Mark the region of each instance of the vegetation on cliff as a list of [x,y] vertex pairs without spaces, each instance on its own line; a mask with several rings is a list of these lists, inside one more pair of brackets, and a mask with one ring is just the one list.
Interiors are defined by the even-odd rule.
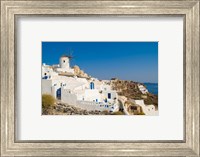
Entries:
[[47,94],[43,94],[42,97],[42,112],[43,114],[48,113],[51,111],[55,104],[55,100],[53,96]]
[[142,83],[140,83],[132,81],[121,80],[117,79],[112,79],[111,82],[112,88],[117,91],[119,95],[127,97],[128,99],[132,99],[139,100],[143,99],[145,104],[147,105],[154,104],[157,109],[158,106],[158,96],[151,93],[148,93],[144,94],[139,90],[138,85]]
[[96,110],[88,111],[84,109],[79,108],[68,104],[66,103],[56,102],[55,105],[54,105],[50,107],[46,109],[48,110],[43,110],[43,115],[120,115],[124,114],[124,113],[120,111],[112,113],[105,110],[106,111],[100,111]]

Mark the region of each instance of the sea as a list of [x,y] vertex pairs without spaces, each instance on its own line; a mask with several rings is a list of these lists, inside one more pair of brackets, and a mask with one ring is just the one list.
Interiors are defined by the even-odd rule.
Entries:
[[144,84],[150,93],[157,95],[158,95],[158,83],[144,83]]

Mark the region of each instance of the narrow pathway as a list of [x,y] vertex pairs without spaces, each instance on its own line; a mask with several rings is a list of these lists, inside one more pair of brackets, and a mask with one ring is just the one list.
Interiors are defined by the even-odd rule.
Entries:
[[118,99],[120,105],[119,106],[119,111],[123,112],[125,115],[129,115],[129,114],[125,107],[124,106],[124,102],[123,104],[122,100]]

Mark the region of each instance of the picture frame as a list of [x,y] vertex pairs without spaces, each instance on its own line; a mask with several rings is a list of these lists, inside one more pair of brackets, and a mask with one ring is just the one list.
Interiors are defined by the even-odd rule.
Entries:
[[[169,0],[157,1],[75,1],[18,1],[13,0],[7,1],[1,0],[1,156],[199,156],[199,143],[200,139],[199,132],[199,93],[199,38],[199,0],[189,1],[185,0],[171,1]],[[15,137],[16,118],[15,115],[17,108],[16,104],[17,100],[16,93],[17,91],[16,86],[17,82],[16,77],[16,65],[17,67],[16,59],[17,55],[16,48],[16,42],[15,21],[17,17],[22,15],[25,16],[103,16],[101,15],[110,16],[180,16],[184,17],[184,51],[185,55],[184,66],[184,135],[185,140],[181,141],[110,141],[27,141],[17,141]]]

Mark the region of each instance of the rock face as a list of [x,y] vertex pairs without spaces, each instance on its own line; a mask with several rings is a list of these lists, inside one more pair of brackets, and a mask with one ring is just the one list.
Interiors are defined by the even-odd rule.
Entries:
[[85,78],[89,77],[87,73],[86,73],[82,70],[81,70],[79,66],[76,65],[73,67],[75,75],[79,76],[80,77],[87,77]]
[[74,72],[76,76],[77,75],[80,73],[80,69],[79,66],[76,65],[72,68],[74,68]]
[[119,95],[127,97],[128,99],[132,99],[139,100],[143,99],[145,104],[147,105],[154,104],[157,109],[158,105],[158,96],[148,92],[149,93],[144,94],[139,90],[138,85],[142,83],[140,83],[131,81],[120,80],[115,78],[116,79],[111,79],[111,84],[113,89],[118,91],[118,93]]
[[93,111],[89,111],[85,110],[69,105],[65,103],[63,103],[57,102],[55,106],[53,108],[49,108],[48,112],[43,113],[43,115],[113,115],[116,113],[112,113],[105,111],[103,111],[101,112],[97,110]]
[[124,105],[124,106],[127,110],[130,115],[144,115],[144,113],[142,107],[130,101],[126,101]]

